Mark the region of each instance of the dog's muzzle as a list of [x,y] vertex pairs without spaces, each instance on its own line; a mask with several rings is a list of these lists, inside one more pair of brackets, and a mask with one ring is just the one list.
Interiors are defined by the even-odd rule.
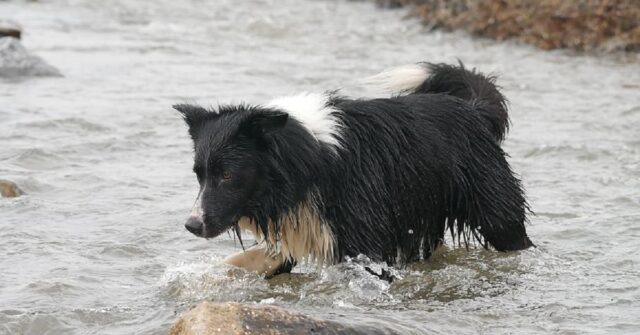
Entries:
[[223,220],[215,215],[209,215],[207,221],[204,220],[204,212],[202,204],[202,194],[205,193],[201,190],[193,206],[190,217],[185,224],[185,228],[194,235],[204,238],[212,238],[218,236],[232,227],[237,220]]

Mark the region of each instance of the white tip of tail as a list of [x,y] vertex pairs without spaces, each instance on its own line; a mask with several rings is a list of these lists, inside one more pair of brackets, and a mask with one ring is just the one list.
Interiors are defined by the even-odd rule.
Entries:
[[411,91],[420,86],[429,76],[429,71],[425,66],[418,64],[411,64],[389,69],[370,77],[362,79],[361,82],[365,87],[379,91],[391,93],[401,93]]

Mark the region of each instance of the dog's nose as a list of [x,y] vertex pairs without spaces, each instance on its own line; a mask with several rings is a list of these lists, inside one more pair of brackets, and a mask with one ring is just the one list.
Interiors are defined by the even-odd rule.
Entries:
[[190,232],[195,235],[199,237],[201,237],[203,233],[203,229],[204,225],[203,221],[198,218],[194,217],[190,217],[185,224],[185,228]]

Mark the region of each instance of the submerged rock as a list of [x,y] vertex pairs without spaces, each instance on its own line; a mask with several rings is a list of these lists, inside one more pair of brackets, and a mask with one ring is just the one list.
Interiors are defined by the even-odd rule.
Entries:
[[61,76],[59,70],[48,64],[38,56],[30,54],[17,38],[13,37],[0,37],[0,77],[44,76]]
[[230,334],[247,335],[270,334],[274,335],[285,334],[368,334],[372,335],[381,334],[392,334],[392,332],[379,330],[366,326],[347,326],[336,322],[316,319],[296,312],[291,312],[279,307],[269,306],[246,305],[235,303],[211,303],[205,301],[196,306],[181,317],[170,330],[170,335],[191,335]]
[[415,14],[421,18],[427,26],[434,28],[465,30],[475,35],[492,38],[499,40],[514,39],[546,49],[567,48],[589,51],[610,51],[615,50],[640,51],[640,4],[638,0],[583,0],[577,1],[555,0],[488,0],[484,1],[470,0],[375,0],[378,4],[388,7],[395,7],[413,4]]
[[3,197],[11,198],[20,196],[24,194],[24,192],[14,183],[10,181],[0,179],[0,195]]

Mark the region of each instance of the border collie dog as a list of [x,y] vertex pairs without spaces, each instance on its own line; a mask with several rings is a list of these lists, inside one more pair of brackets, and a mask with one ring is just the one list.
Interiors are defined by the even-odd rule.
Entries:
[[494,83],[495,79],[459,65],[421,63],[384,72],[370,78],[398,95],[382,99],[350,99],[331,93],[305,93],[276,99],[264,105],[225,105],[211,111],[199,106],[184,104],[174,106],[185,118],[195,149],[194,170],[201,188],[186,228],[198,237],[211,238],[233,229],[242,244],[241,231],[252,232],[258,244],[225,259],[227,263],[249,269],[268,276],[291,269],[297,262],[306,261],[328,264],[340,262],[346,256],[367,255],[371,260],[400,265],[428,258],[441,243],[447,230],[460,242],[477,241],[484,247],[502,251],[521,250],[533,245],[526,233],[525,224],[528,207],[520,181],[511,170],[501,146],[509,123],[505,99]]

